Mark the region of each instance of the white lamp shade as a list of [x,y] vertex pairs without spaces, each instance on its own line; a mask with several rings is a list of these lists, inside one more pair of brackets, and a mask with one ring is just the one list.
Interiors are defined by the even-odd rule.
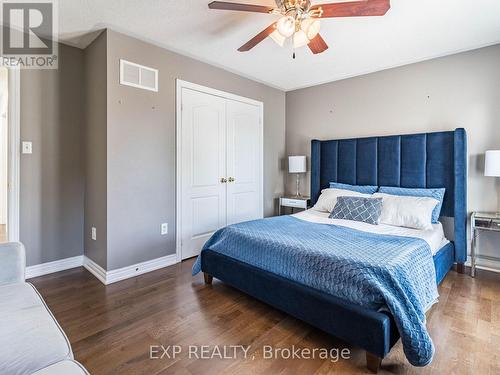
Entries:
[[270,36],[279,46],[283,47],[286,39],[282,34],[280,34],[278,30],[275,30],[274,32],[270,34]]
[[486,151],[485,156],[485,176],[498,177],[500,177],[500,150],[489,150],[491,151]]
[[303,173],[307,172],[306,160],[306,156],[289,156],[289,173]]
[[296,32],[295,33],[293,37],[293,44],[294,48],[299,48],[304,46],[308,44],[310,41],[307,37],[306,33],[301,29]]
[[289,16],[285,16],[281,18],[280,18],[277,23],[277,29],[280,34],[284,37],[287,38],[293,35],[295,31],[295,20],[293,17]]
[[313,18],[309,18],[304,20],[301,24],[301,28],[305,33],[308,39],[311,40],[316,37],[320,30],[320,21],[317,19]]

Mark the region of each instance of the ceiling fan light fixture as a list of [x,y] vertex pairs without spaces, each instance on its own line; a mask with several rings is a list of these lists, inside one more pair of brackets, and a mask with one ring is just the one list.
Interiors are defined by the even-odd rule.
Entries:
[[318,34],[320,30],[320,26],[321,26],[320,22],[318,19],[310,18],[305,18],[301,23],[301,27],[302,31],[306,34],[307,38],[310,40],[314,39]]
[[283,46],[288,38],[292,38],[292,45],[297,48],[307,45],[313,54],[317,55],[327,50],[328,46],[319,33],[320,29],[320,21],[326,18],[349,17],[382,16],[386,14],[391,7],[391,0],[342,0],[331,3],[315,4],[315,0],[275,0],[276,7],[270,6],[219,0],[213,0],[208,5],[209,9],[227,10],[268,14],[281,16],[281,18],[274,22],[240,47],[238,52],[247,52],[270,36],[278,45]]
[[306,34],[303,30],[299,30],[294,34],[293,39],[293,45],[295,49],[302,47],[308,44],[309,44],[310,40],[308,38]]
[[290,16],[285,16],[281,18],[280,18],[277,23],[277,29],[280,34],[285,38],[291,37],[294,33],[296,28],[295,24],[295,20],[294,17]]
[[286,40],[286,38],[277,30],[274,31],[274,32],[270,34],[271,39],[277,44],[281,47],[283,47]]

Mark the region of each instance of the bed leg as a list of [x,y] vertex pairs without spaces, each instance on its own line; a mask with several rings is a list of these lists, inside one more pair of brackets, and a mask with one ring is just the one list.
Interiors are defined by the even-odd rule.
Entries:
[[383,359],[379,357],[368,352],[366,352],[366,362],[368,370],[375,374],[379,371],[381,364],[382,360]]
[[204,278],[205,284],[209,284],[208,285],[212,284],[213,278],[213,276],[208,274],[209,273],[204,273]]
[[460,274],[465,274],[465,264],[463,263],[457,263],[457,272]]

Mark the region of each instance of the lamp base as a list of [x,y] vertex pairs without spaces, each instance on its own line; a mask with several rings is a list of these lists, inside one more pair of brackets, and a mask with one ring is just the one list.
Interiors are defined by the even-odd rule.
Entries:
[[296,192],[294,197],[296,198],[300,198],[301,196],[300,191],[299,187],[300,189],[300,174],[297,173],[296,176]]

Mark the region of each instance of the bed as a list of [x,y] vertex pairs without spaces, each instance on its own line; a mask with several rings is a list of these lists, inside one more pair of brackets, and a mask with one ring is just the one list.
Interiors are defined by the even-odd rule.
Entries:
[[[463,272],[466,255],[466,187],[467,166],[466,134],[463,128],[454,131],[327,141],[313,140],[311,146],[311,199],[313,204],[318,200],[321,190],[336,182],[354,185],[371,185],[416,188],[445,187],[446,191],[441,212],[441,220],[451,225],[453,234],[447,234],[450,241],[434,242],[432,254],[426,249],[430,239],[406,237],[392,233],[374,235],[356,229],[320,223],[322,217],[281,217],[261,220],[233,227],[232,242],[217,232],[206,245],[197,262],[199,269],[204,272],[205,282],[210,283],[214,277],[246,293],[353,345],[363,348],[367,354],[367,367],[375,373],[394,344],[402,337],[407,358],[419,365],[426,365],[434,350],[428,339],[414,343],[411,338],[416,333],[425,336],[425,315],[415,319],[406,311],[398,290],[407,288],[408,281],[425,274],[427,281],[430,273],[435,279],[435,285],[415,284],[420,287],[411,293],[422,294],[435,289],[456,262],[458,272]],[[356,277],[372,277],[369,264],[382,254],[388,257],[377,269],[376,277],[389,279],[391,287],[385,300],[389,309],[373,309],[365,300],[369,297],[375,300],[379,297],[370,290],[361,288],[359,293],[355,289],[346,290],[336,289],[336,279],[324,278],[314,267],[329,269],[327,274],[335,277],[347,270],[356,270]],[[399,257],[400,267],[404,268],[404,276],[391,274],[392,268],[384,267],[401,249],[408,249],[404,256]],[[353,260],[338,251],[344,246],[369,249],[361,253],[362,259]],[[270,251],[257,262],[255,248],[265,245],[275,249],[276,256],[272,258]],[[308,258],[292,258],[296,254],[291,250],[309,247]],[[332,244],[327,252],[315,252],[319,244]],[[436,297],[429,292],[425,304]],[[407,330],[401,328],[406,324],[410,324]],[[425,311],[430,304],[418,310]],[[360,264],[365,268],[359,273]]]

